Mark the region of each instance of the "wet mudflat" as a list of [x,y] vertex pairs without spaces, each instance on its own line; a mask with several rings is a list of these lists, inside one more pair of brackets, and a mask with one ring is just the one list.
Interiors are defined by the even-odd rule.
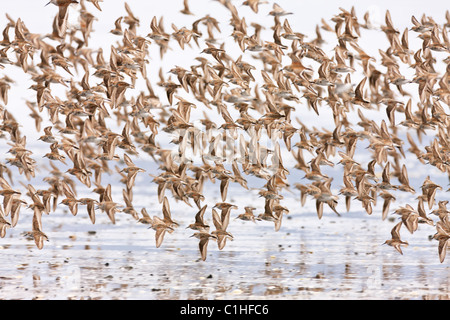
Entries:
[[[56,211],[46,223],[49,239],[43,250],[38,250],[33,241],[19,235],[26,230],[26,223],[11,229],[1,242],[0,279],[0,299],[268,299],[448,299],[450,269],[447,263],[439,263],[436,241],[428,240],[435,230],[424,224],[411,236],[405,233],[403,237],[409,244],[402,255],[383,243],[388,237],[396,219],[382,221],[376,213],[370,216],[355,209],[338,217],[332,212],[325,211],[322,220],[317,219],[313,204],[301,207],[295,194],[284,202],[293,210],[285,217],[280,231],[274,232],[272,223],[263,221],[255,223],[236,220],[229,226],[235,241],[229,241],[221,252],[214,241],[209,243],[206,261],[201,261],[196,238],[188,238],[193,231],[185,228],[192,219],[192,214],[186,205],[172,206],[172,214],[181,225],[176,231],[167,235],[161,247],[155,248],[154,232],[124,213],[118,215],[116,225],[111,224],[106,215],[99,215],[97,224],[92,225],[86,212],[81,209],[76,218],[70,212]],[[258,198],[257,194],[240,195],[231,191],[232,197],[236,204],[245,204]],[[135,200],[159,209],[155,194],[142,195]]]

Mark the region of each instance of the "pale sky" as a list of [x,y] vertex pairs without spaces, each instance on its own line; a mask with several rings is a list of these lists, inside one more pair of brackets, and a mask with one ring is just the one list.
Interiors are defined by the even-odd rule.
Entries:
[[[294,31],[304,33],[310,40],[315,37],[314,29],[322,18],[332,25],[331,18],[340,12],[339,7],[349,11],[354,5],[358,18],[362,21],[365,12],[370,11],[374,19],[384,25],[385,11],[389,10],[395,27],[401,32],[407,27],[412,27],[411,16],[414,15],[420,20],[422,13],[432,17],[436,22],[441,24],[445,22],[446,1],[428,1],[424,7],[424,1],[415,0],[403,1],[344,0],[338,1],[323,0],[313,1],[299,1],[285,0],[269,1],[265,4],[260,4],[259,13],[255,14],[248,6],[242,6],[242,1],[231,1],[237,8],[240,16],[245,17],[249,32],[254,32],[250,26],[253,21],[267,27],[270,42],[271,32],[270,28],[273,24],[273,18],[267,14],[272,10],[273,2],[278,3],[284,10],[294,13],[286,17]],[[185,26],[190,29],[194,21],[208,14],[220,21],[221,32],[218,36],[219,40],[231,39],[231,30],[229,25],[230,13],[218,1],[210,0],[189,0],[190,10],[196,15],[192,16],[183,15],[179,12],[183,7],[183,0],[166,0],[162,1],[148,0],[128,0],[127,2],[133,12],[140,20],[139,31],[143,37],[150,32],[150,22],[153,17],[164,17],[165,32],[171,33],[173,30],[170,24],[174,23],[179,28]],[[9,14],[13,20],[21,19],[32,33],[39,33],[44,35],[51,32],[52,21],[58,9],[52,4],[45,6],[49,0],[17,0],[15,1],[2,1],[2,11]],[[89,45],[94,49],[102,46],[105,50],[105,57],[109,53],[111,45],[115,45],[122,38],[108,33],[114,26],[114,22],[117,18],[126,14],[124,6],[125,1],[119,0],[105,0],[99,3],[103,10],[99,11],[90,3],[86,3],[88,11],[95,15],[98,20],[94,24],[92,35]],[[164,57],[165,71],[177,65],[187,68],[194,63],[194,58],[200,55],[201,50],[194,45],[192,49],[181,50],[177,45]],[[380,31],[364,30],[365,34],[359,39],[359,45],[370,54],[378,54],[378,49],[386,49],[389,45],[384,34]],[[28,114],[28,108],[21,103],[27,96],[35,94],[32,90],[26,90],[23,95],[15,99],[14,95],[19,88],[26,89],[25,85],[19,79],[19,83],[13,86],[9,104],[17,104],[12,110],[16,115],[23,106]],[[160,65],[159,57],[159,49],[154,45],[148,69],[149,73],[154,71],[155,79]],[[69,19],[73,24],[77,23],[77,6],[72,6],[69,12]],[[7,22],[5,15],[0,13],[0,31],[4,28]],[[332,50],[336,42],[335,37],[326,53],[333,56]],[[14,74],[7,74],[18,80],[21,76],[21,70]],[[418,35],[410,31],[409,36],[410,44]],[[356,75],[354,81],[359,81]],[[242,52],[238,51],[236,57]],[[31,119],[26,120],[32,124]]]
[[[339,12],[339,6],[349,11],[354,5],[358,16],[362,17],[365,12],[372,8],[379,8],[383,22],[386,9],[390,11],[393,20],[401,29],[410,24],[411,15],[419,17],[423,14],[431,16],[439,23],[445,22],[445,12],[449,7],[447,1],[398,0],[394,1],[390,0],[375,1],[371,0],[343,0],[335,1],[327,0],[305,1],[279,0],[260,5],[260,11],[257,16],[246,6],[241,6],[243,1],[239,0],[231,1],[248,20],[262,20],[271,9],[274,2],[278,3],[283,9],[295,13],[290,17],[291,26],[298,28],[301,33],[304,28],[306,34],[307,29],[314,30],[315,24],[319,22],[321,18],[328,19]],[[196,16],[192,17],[182,15],[179,11],[183,5],[183,0],[166,0],[162,1],[148,0],[128,0],[127,2],[133,11],[141,20],[143,25],[148,26],[152,17],[164,15],[167,23],[174,22],[178,25],[192,23],[198,17],[208,14],[219,19],[225,11],[219,2],[212,0],[189,0],[190,9]],[[14,1],[2,1],[2,11],[11,15],[13,19],[21,18],[30,27],[39,32],[44,32],[50,28],[52,19],[57,10],[53,5],[44,6],[48,0],[16,0]],[[97,25],[112,25],[115,19],[124,13],[124,0],[105,0],[100,3],[103,12],[98,11],[89,2],[87,5],[91,12],[99,18]],[[0,15],[0,26],[4,25],[6,21],[4,15]],[[226,18],[230,17],[227,12]]]

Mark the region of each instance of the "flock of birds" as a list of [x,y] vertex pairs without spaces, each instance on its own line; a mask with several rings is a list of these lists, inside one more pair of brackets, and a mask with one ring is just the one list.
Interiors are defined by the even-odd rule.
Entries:
[[[447,33],[450,26],[450,13],[446,13],[446,24],[440,25],[425,14],[420,21],[412,16],[413,27],[402,32],[395,28],[388,10],[379,31],[386,35],[390,46],[385,50],[379,49],[381,61],[367,54],[357,43],[364,29],[375,29],[368,13],[361,22],[353,10],[342,10],[329,21],[322,20],[317,26],[314,40],[291,29],[288,18],[291,14],[275,3],[268,14],[273,17],[272,38],[263,38],[263,31],[269,28],[253,22],[249,25],[231,0],[218,0],[230,13],[231,35],[226,35],[242,52],[236,60],[227,52],[219,22],[213,16],[195,17],[185,0],[181,13],[195,18],[191,26],[178,27],[172,23],[172,32],[165,31],[163,19],[152,18],[150,29],[139,35],[140,20],[125,2],[126,14],[117,19],[111,32],[121,40],[111,46],[108,61],[102,48],[93,48],[88,44],[96,16],[88,10],[87,1],[101,11],[99,0],[50,0],[60,9],[54,19],[51,33],[44,35],[32,33],[21,19],[14,20],[9,15],[0,45],[0,68],[11,65],[29,75],[34,84],[29,89],[36,91],[36,100],[26,102],[39,133],[44,119],[52,124],[44,128],[38,142],[50,146],[46,155],[52,168],[44,179],[49,188],[36,190],[31,183],[23,183],[25,192],[13,187],[14,169],[28,181],[35,177],[36,162],[17,121],[8,110],[8,92],[14,80],[4,74],[0,81],[0,128],[2,138],[9,140],[11,158],[0,165],[0,181],[3,204],[0,208],[0,235],[4,237],[8,228],[16,226],[22,209],[33,209],[32,231],[28,233],[40,250],[48,239],[43,230],[42,218],[63,204],[76,216],[79,207],[84,205],[93,224],[98,211],[105,212],[113,224],[117,213],[126,213],[155,231],[156,247],[160,246],[166,233],[172,233],[180,225],[171,216],[170,199],[196,205],[195,221],[187,227],[195,231],[192,236],[198,238],[202,261],[206,259],[208,243],[215,240],[221,250],[233,236],[227,229],[232,211],[240,208],[226,200],[230,182],[249,190],[246,176],[254,176],[264,182],[258,193],[264,200],[264,213],[255,214],[256,207],[250,204],[235,218],[247,221],[271,221],[279,231],[283,217],[290,210],[282,204],[282,192],[292,187],[300,192],[300,203],[315,202],[319,219],[326,206],[338,214],[337,205],[342,198],[348,211],[355,201],[370,215],[379,198],[383,199],[382,220],[387,217],[397,192],[417,192],[409,183],[404,154],[411,153],[425,166],[435,167],[444,175],[450,175],[450,118],[446,112],[450,103],[450,44]],[[447,200],[435,201],[437,192],[450,192],[427,177],[423,182],[417,204],[400,207],[392,212],[401,218],[392,230],[392,238],[385,242],[399,251],[408,244],[399,237],[402,226],[413,234],[422,222],[435,227],[440,261],[444,261],[450,234],[450,213]],[[159,174],[152,176],[163,214],[151,216],[145,208],[136,209],[133,205],[133,189],[137,175],[145,172],[132,161],[141,154],[150,155],[158,165]],[[158,87],[167,97],[160,97],[153,88],[155,76],[147,73],[149,52],[156,48],[162,60],[169,49],[182,51],[197,46],[201,53],[189,69],[177,66],[170,70],[169,78],[160,68]],[[335,126],[330,130],[309,127],[298,118],[292,122],[292,115],[311,111],[319,116],[325,109],[332,112]],[[211,212],[214,228],[211,232],[206,217],[204,183],[219,181],[222,202],[216,203]],[[284,167],[281,148],[285,148],[296,160],[295,170],[304,171],[304,179],[292,185],[288,182],[289,170]],[[113,199],[110,185],[102,185],[102,173],[114,174],[113,164],[123,186],[123,199]],[[324,173],[324,167],[342,166],[342,187],[337,195],[330,186],[333,179]],[[211,120],[204,111],[202,131],[191,121],[191,110],[202,108],[215,114],[221,121]],[[356,146],[367,142],[372,161],[365,165],[355,160]],[[160,146],[157,141],[160,130],[173,135],[177,152]],[[228,159],[219,150],[230,136],[237,144],[236,158]],[[331,57],[323,50],[324,32],[335,37],[336,44]],[[388,120],[378,123],[364,115],[369,110],[385,111]],[[203,150],[202,163],[196,166],[186,155],[188,150]],[[267,1],[248,0],[241,3],[257,13]],[[409,47],[409,33],[415,33],[423,45],[416,51]],[[76,193],[80,183],[93,192],[93,197],[79,198]],[[267,149],[259,142],[263,131],[269,135],[275,146]],[[147,90],[130,97],[137,82],[144,80]],[[76,9],[79,13],[79,24],[68,24],[68,14]],[[437,55],[445,55],[441,62],[447,66],[441,75],[435,68]],[[435,138],[422,149],[417,142],[427,133]],[[414,70],[414,77],[409,79],[400,72],[405,66]],[[54,94],[54,87],[66,88],[65,98]],[[350,79],[360,71],[363,79],[355,86]],[[404,85],[417,86],[417,95],[404,91]],[[354,125],[347,117],[355,112],[360,120]],[[123,130],[116,132],[108,124],[111,119]],[[406,132],[409,148],[399,136]],[[340,157],[336,164],[330,157]],[[437,215],[435,222],[429,215]],[[306,161],[305,153],[312,157]]]

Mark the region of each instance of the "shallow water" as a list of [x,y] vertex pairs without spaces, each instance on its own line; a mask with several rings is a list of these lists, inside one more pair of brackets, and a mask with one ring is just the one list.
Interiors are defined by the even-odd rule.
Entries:
[[[390,215],[385,221],[381,220],[381,200],[369,217],[357,201],[353,201],[349,212],[345,211],[343,201],[338,204],[339,216],[326,207],[321,221],[317,217],[314,201],[308,201],[302,208],[299,193],[295,188],[283,193],[282,204],[291,210],[283,219],[281,229],[275,233],[273,223],[264,221],[248,222],[233,219],[248,205],[256,207],[255,215],[263,212],[264,199],[259,196],[257,188],[265,181],[249,176],[250,191],[245,191],[237,185],[231,183],[226,201],[237,205],[239,209],[231,211],[231,220],[227,230],[233,234],[234,240],[228,242],[223,250],[218,250],[216,242],[210,241],[206,261],[201,261],[196,238],[190,237],[194,232],[186,227],[193,222],[197,207],[175,202],[168,192],[172,216],[180,225],[172,234],[166,234],[160,249],[155,247],[155,232],[124,213],[117,213],[115,226],[101,210],[96,210],[96,223],[92,224],[84,206],[80,205],[75,217],[61,205],[56,211],[42,217],[43,229],[50,239],[41,251],[37,249],[33,240],[29,240],[21,234],[31,229],[32,210],[23,208],[17,227],[7,230],[6,238],[0,239],[0,299],[144,299],[148,300],[177,299],[257,299],[448,299],[450,291],[450,269],[447,258],[443,263],[439,263],[437,241],[429,239],[437,229],[422,223],[412,236],[402,227],[400,236],[410,244],[401,255],[392,247],[383,244],[390,236],[390,232],[400,216],[391,213],[399,206],[409,203],[414,204],[416,195],[401,193],[391,206]],[[155,164],[150,161],[137,159],[134,163],[148,172],[137,175],[132,204],[138,212],[144,206],[151,215],[161,216],[162,205],[158,203],[155,185],[147,186]],[[205,218],[212,226],[211,209],[220,199],[219,184],[205,185],[205,202],[208,206]],[[102,184],[112,184],[112,198],[121,203],[123,185],[117,182],[117,175],[103,175]],[[415,188],[423,180],[424,171],[411,171],[411,183]],[[37,190],[48,188],[42,182],[44,169],[31,182]],[[290,184],[302,181],[299,171],[289,168],[292,173],[289,177]],[[433,180],[445,186],[445,177],[430,171]],[[78,197],[92,196],[87,188],[79,186]],[[436,197],[437,201],[444,199],[447,193],[440,191]],[[340,173],[337,165],[330,175]],[[41,151],[33,149],[36,155]]]
[[[448,299],[450,290],[450,268],[447,261],[440,264],[437,253],[437,241],[428,239],[436,230],[428,225],[421,225],[413,236],[402,232],[402,237],[411,244],[400,255],[391,247],[382,244],[389,236],[395,221],[382,221],[377,213],[370,216],[355,209],[339,217],[326,210],[321,221],[307,205],[302,209],[297,198],[293,196],[283,202],[292,210],[284,218],[282,228],[275,233],[270,222],[257,222],[231,221],[228,229],[234,236],[234,241],[228,241],[226,247],[220,251],[215,242],[209,242],[207,261],[200,261],[197,239],[188,237],[194,232],[186,227],[197,210],[184,204],[172,205],[172,215],[181,225],[171,234],[167,234],[161,248],[155,248],[154,231],[119,212],[116,225],[111,224],[105,214],[97,213],[97,222],[93,226],[82,206],[75,218],[68,212],[57,211],[43,218],[44,230],[50,238],[42,250],[38,250],[33,242],[20,235],[26,229],[29,214],[25,213],[22,222],[16,228],[8,230],[6,238],[1,239],[0,282],[0,299],[259,299]],[[231,192],[231,199],[238,205],[257,201],[258,195],[240,196]],[[159,214],[159,204],[155,203],[149,214]],[[150,195],[137,200],[145,202],[154,197]],[[241,211],[233,210],[232,219]]]

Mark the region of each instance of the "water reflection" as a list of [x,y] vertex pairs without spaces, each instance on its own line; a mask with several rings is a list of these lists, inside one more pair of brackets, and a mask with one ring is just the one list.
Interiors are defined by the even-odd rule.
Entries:
[[270,225],[260,228],[244,223],[234,228],[235,241],[229,242],[223,250],[218,250],[216,243],[209,244],[207,261],[200,261],[197,243],[193,241],[186,241],[183,232],[172,234],[171,240],[156,250],[152,231],[133,224],[124,224],[124,232],[116,232],[121,226],[105,225],[101,227],[89,225],[76,225],[72,231],[60,225],[71,216],[55,213],[55,227],[49,227],[52,231],[52,243],[44,250],[38,251],[33,244],[12,238],[10,243],[3,244],[0,265],[0,298],[9,299],[190,299],[340,299],[344,298],[383,299],[449,299],[450,285],[450,267],[439,263],[426,237],[416,237],[414,245],[406,249],[403,256],[396,253],[391,247],[380,246],[393,224],[350,218],[324,218],[329,220],[318,222],[315,216],[305,217],[291,213],[292,217],[279,232],[274,234]]

